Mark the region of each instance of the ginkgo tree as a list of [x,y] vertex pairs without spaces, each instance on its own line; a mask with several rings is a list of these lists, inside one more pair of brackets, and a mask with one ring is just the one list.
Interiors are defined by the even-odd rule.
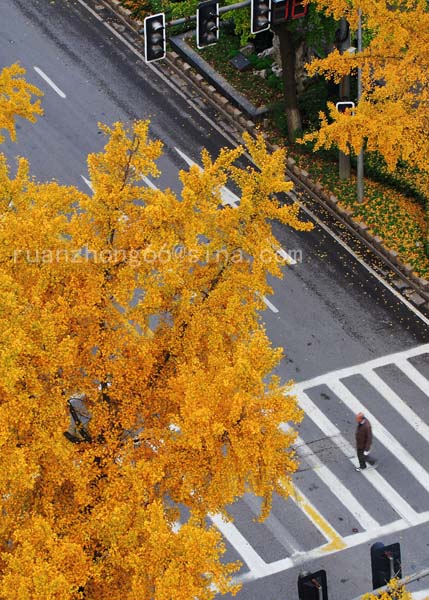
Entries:
[[375,594],[370,592],[362,596],[361,600],[412,600],[412,594],[406,588],[405,584],[400,580],[394,578],[390,580],[386,590],[382,592]]
[[[88,156],[92,195],[54,182],[38,183],[31,178],[27,161],[21,158],[13,178],[3,155],[0,162],[1,213],[0,226],[0,442],[1,446],[0,599],[182,600],[205,599],[232,590],[231,575],[238,565],[221,563],[223,545],[219,531],[209,526],[208,515],[219,512],[227,518],[226,506],[248,491],[263,498],[261,517],[268,515],[273,493],[286,495],[297,461],[292,447],[296,432],[278,425],[298,422],[302,416],[289,385],[271,375],[282,354],[268,340],[260,314],[263,296],[271,293],[266,274],[282,275],[279,244],[272,232],[273,219],[299,230],[310,230],[311,224],[300,220],[297,204],[281,204],[275,195],[292,187],[284,178],[284,150],[269,153],[262,139],[244,141],[256,167],[238,167],[244,148],[222,149],[215,161],[204,151],[201,166],[180,172],[182,194],[142,186],[142,178],[159,175],[156,163],[163,145],[149,138],[149,123],[140,121],[127,125],[102,126],[107,140],[103,151]],[[241,199],[238,207],[222,206],[222,187],[230,180],[236,183]],[[32,118],[39,108],[21,96],[20,115]]]
[[321,126],[319,131],[306,135],[305,140],[316,140],[316,148],[336,146],[348,154],[352,147],[356,154],[364,144],[369,151],[378,151],[384,158],[389,169],[394,170],[400,160],[428,175],[429,171],[429,54],[427,50],[429,43],[429,12],[426,0],[316,0],[317,7],[337,19],[346,18],[354,32],[358,26],[359,10],[361,11],[365,42],[362,52],[346,52],[332,51],[326,58],[314,60],[308,67],[310,74],[318,73],[339,83],[342,77],[350,74],[355,75],[360,68],[362,77],[362,94],[354,111],[339,112],[330,103],[328,115],[321,114]]
[[14,64],[9,67],[5,67],[0,73],[0,143],[4,142],[5,138],[2,132],[7,132],[12,140],[16,141],[16,117],[24,118],[34,123],[37,117],[43,114],[39,98],[43,93],[35,86],[27,82],[23,76],[26,70],[18,64]]

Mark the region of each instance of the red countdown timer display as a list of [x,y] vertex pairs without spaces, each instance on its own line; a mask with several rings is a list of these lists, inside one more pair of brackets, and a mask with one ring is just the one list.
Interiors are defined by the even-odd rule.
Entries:
[[274,25],[282,22],[300,18],[306,15],[308,10],[308,4],[304,4],[303,0],[273,0],[272,7],[271,24]]

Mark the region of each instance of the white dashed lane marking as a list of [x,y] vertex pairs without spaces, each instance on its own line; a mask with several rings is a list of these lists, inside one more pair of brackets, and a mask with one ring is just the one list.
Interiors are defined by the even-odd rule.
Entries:
[[42,77],[59,96],[64,99],[66,98],[66,94],[45,74],[43,70],[36,66],[34,66],[34,70],[38,73],[40,77]]

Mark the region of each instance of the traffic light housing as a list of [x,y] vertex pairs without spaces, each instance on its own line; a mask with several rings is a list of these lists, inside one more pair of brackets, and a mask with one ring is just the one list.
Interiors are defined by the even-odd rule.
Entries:
[[271,13],[271,26],[279,24],[288,21],[303,17],[308,13],[308,4],[303,0],[272,0]]
[[271,0],[251,0],[251,33],[256,34],[262,31],[266,30],[270,28],[271,20]]
[[144,20],[144,54],[146,62],[151,62],[165,58],[166,52],[166,38],[165,15],[164,13],[158,13],[158,14],[147,16]]
[[216,0],[207,0],[198,4],[197,11],[196,44],[199,49],[215,44],[219,38],[219,2]]
[[81,393],[76,393],[68,399],[67,403],[70,416],[70,424],[68,430],[63,434],[67,439],[73,443],[89,442],[93,441],[88,429],[92,416],[88,409],[86,395]]
[[299,600],[328,600],[327,576],[325,570],[321,570],[312,573],[310,572],[304,572],[299,574],[298,579],[298,592]]
[[373,590],[384,586],[393,578],[402,579],[400,544],[396,543],[386,546],[381,542],[376,542],[371,547],[371,558],[372,580]]
[[343,113],[348,109],[351,109],[352,114],[354,113],[355,105],[356,104],[352,101],[341,101],[336,103],[336,108],[338,112]]

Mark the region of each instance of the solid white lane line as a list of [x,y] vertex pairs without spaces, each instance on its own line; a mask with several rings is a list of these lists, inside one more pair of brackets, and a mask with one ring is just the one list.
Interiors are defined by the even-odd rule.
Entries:
[[85,176],[81,175],[81,177],[86,184],[90,189],[93,193],[94,190],[91,181],[86,178]]
[[270,308],[271,311],[275,313],[278,313],[279,311],[265,296],[261,296],[262,299],[268,308]]
[[266,575],[268,566],[265,562],[254,549],[243,535],[238,530],[233,523],[224,520],[221,515],[218,514],[209,516],[214,524],[233,547],[238,552],[249,568],[252,574],[257,578]]
[[141,178],[146,185],[148,187],[154,190],[159,190],[159,188],[154,184],[153,184],[147,176],[142,176]]
[[[240,200],[240,198],[226,187],[227,186],[222,186],[220,190],[221,194],[222,202],[223,205],[229,205],[236,208]],[[202,167],[188,156],[181,150],[176,147],[174,149],[189,166],[197,166],[200,171],[202,171]]]
[[398,291],[382,277],[354,251],[322,221],[303,203],[299,199],[295,192],[289,192],[289,194],[299,205],[302,210],[308,215],[330,236],[362,266],[398,299],[402,303],[427,325],[429,325],[429,319],[422,313]]
[[298,449],[298,455],[303,457],[308,464],[313,467],[315,473],[344,506],[355,518],[364,529],[369,530],[379,527],[379,523],[374,519],[356,499],[349,490],[329,468],[324,465],[317,455],[312,452],[302,438],[298,435],[297,439]]
[[64,99],[67,97],[64,93],[39,67],[35,66],[34,65],[34,70],[45,80],[58,95]]
[[376,418],[350,391],[341,381],[328,384],[330,388],[347,407],[354,413],[363,412],[371,422],[375,436],[394,456],[419,482],[429,493],[429,474],[417,461]]
[[366,362],[327,373],[298,384],[301,388],[308,388],[323,384],[329,385],[329,381],[334,381],[345,378],[352,375],[355,375],[365,370],[374,369],[393,363],[398,364],[404,360],[422,354],[429,353],[429,343],[428,343],[403,351],[398,352],[371,360]]
[[363,373],[365,378],[400,415],[403,419],[409,423],[413,429],[419,433],[428,443],[429,441],[429,427],[390,387],[386,382],[373,371]]
[[[298,391],[297,394],[300,406],[306,414],[316,425],[321,430],[329,437],[330,437],[347,458],[355,465],[355,461],[356,451],[347,440],[343,437],[338,429],[311,400],[304,391]],[[396,491],[377,471],[364,471],[358,474],[365,477],[372,484],[378,493],[383,496],[386,501],[393,509],[393,510],[410,524],[414,524],[419,522],[419,515]]]
[[420,373],[411,363],[404,359],[397,362],[397,365],[414,384],[421,389],[422,392],[428,396],[429,396],[429,380]]

